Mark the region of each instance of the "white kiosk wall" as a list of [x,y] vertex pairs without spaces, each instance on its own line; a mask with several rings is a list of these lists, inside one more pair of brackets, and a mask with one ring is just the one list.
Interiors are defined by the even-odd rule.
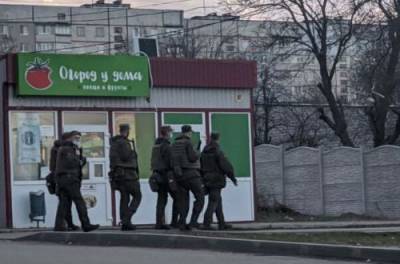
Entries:
[[[150,175],[150,159],[152,147],[157,134],[157,114],[153,112],[113,112],[110,119],[108,112],[76,112],[68,111],[61,114],[62,131],[78,130],[82,132],[82,146],[85,154],[88,158],[88,164],[83,171],[84,178],[82,188],[82,192],[89,208],[89,216],[92,222],[107,226],[113,225],[113,199],[108,177],[109,165],[109,131],[111,123],[114,135],[118,133],[119,124],[128,123],[131,127],[131,138],[135,140],[138,153],[142,195],[142,202],[137,213],[132,220],[137,224],[153,224],[155,220],[156,193],[151,192],[148,183],[148,179]],[[46,202],[46,222],[39,225],[45,227],[53,227],[58,200],[56,196],[48,194],[43,177],[47,175],[51,148],[57,136],[58,127],[57,112],[49,111],[11,111],[10,116],[10,138],[12,189],[12,202],[13,226],[19,228],[36,226],[36,223],[31,223],[29,219],[29,192],[44,191]],[[192,125],[194,132],[194,141],[202,140],[202,148],[206,145],[207,125],[207,120],[209,125],[209,132],[216,130],[221,133],[221,146],[233,163],[238,176],[239,186],[235,187],[229,182],[223,193],[224,201],[224,209],[227,221],[250,221],[254,219],[253,182],[250,131],[250,114],[246,113],[170,112],[161,113],[161,125],[171,125],[178,134],[182,125],[187,124]],[[119,224],[119,195],[116,191],[115,198],[115,222]],[[24,139],[33,145],[27,146],[17,142],[21,140],[22,135],[27,133],[31,135]],[[168,222],[170,220],[171,210],[171,199],[165,213]],[[73,206],[74,223],[80,224]]]

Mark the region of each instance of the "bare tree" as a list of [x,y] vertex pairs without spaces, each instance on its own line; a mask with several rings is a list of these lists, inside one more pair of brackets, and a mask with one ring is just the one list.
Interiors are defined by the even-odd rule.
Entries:
[[311,54],[317,61],[319,68],[319,76],[320,80],[316,86],[323,96],[329,106],[330,114],[326,114],[323,108],[319,109],[320,118],[330,127],[339,138],[342,144],[346,146],[354,146],[348,131],[348,127],[343,108],[342,102],[336,98],[332,81],[335,75],[339,61],[344,55],[352,44],[352,37],[359,28],[354,25],[360,23],[368,17],[368,12],[362,13],[362,7],[368,0],[345,0],[341,1],[325,0],[226,0],[226,4],[240,13],[245,10],[252,9],[260,10],[258,15],[272,19],[286,20],[279,25],[272,33],[271,38],[272,42],[280,42],[284,41],[289,43],[288,48],[283,52],[287,57],[287,54]]
[[16,41],[15,43],[14,39],[7,35],[0,35],[0,55],[3,55],[8,53],[15,52],[17,48]]
[[[365,79],[369,81],[363,83],[363,88],[371,92],[372,100],[372,105],[366,111],[369,118],[371,130],[373,134],[374,146],[378,146],[386,144],[394,144],[400,135],[400,111],[395,109],[393,106],[395,102],[394,95],[399,82],[400,36],[400,0],[371,0],[373,10],[380,10],[381,13],[376,16],[376,23],[372,26],[378,31],[376,40],[369,45],[364,55],[362,62],[365,66],[361,69],[359,81]],[[390,114],[397,116],[397,121],[392,128],[388,123]]]
[[[224,45],[234,42],[237,36],[236,31],[237,30],[235,17],[229,18],[215,16],[209,18],[188,20],[186,27],[180,34],[168,34],[160,40],[160,46],[162,46],[162,54],[168,56],[190,58],[205,58],[220,59],[224,58],[226,54],[224,50]],[[192,21],[194,25],[190,25]]]

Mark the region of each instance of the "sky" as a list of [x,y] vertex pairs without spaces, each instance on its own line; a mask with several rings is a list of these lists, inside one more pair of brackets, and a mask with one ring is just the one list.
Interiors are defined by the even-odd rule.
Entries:
[[[203,10],[204,3],[207,8],[205,13],[209,13],[218,11],[218,13],[223,13],[222,7],[218,7],[219,0],[123,0],[123,3],[130,3],[132,8],[143,8],[166,9],[174,9],[187,10],[197,8],[188,12],[184,12],[186,17],[190,17],[196,15],[204,15],[204,8]],[[0,4],[16,4],[39,5],[55,5],[74,6],[78,6],[83,4],[92,3],[92,0],[0,0]],[[106,0],[107,3],[111,3],[113,0]],[[94,3],[97,0],[93,0]]]

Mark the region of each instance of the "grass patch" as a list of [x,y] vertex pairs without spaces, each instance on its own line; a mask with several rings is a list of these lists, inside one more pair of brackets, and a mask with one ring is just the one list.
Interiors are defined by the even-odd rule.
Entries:
[[365,221],[384,220],[386,219],[380,218],[354,214],[350,213],[343,214],[339,216],[315,216],[305,215],[295,211],[283,205],[280,205],[273,208],[259,208],[257,212],[257,221],[260,222],[274,223],[275,222],[317,222],[340,221]]

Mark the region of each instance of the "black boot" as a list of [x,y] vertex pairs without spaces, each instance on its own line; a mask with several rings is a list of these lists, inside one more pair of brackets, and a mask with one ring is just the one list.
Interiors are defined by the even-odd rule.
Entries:
[[179,228],[179,224],[175,222],[173,222],[170,224],[170,228],[177,229],[175,228]]
[[199,229],[203,230],[208,231],[216,231],[216,229],[209,224],[205,224]]
[[195,222],[191,222],[189,225],[191,229],[196,228],[194,229],[199,229],[200,228],[200,224]]
[[123,224],[121,227],[121,231],[132,231],[136,230],[136,226],[135,226],[132,224]]
[[96,230],[101,226],[97,225],[94,225],[90,224],[88,225],[83,227],[83,231],[86,232],[90,232]]
[[179,230],[182,231],[191,231],[192,229],[190,225],[185,224],[181,224],[179,227]]
[[63,227],[55,227],[53,230],[53,231],[58,232],[66,232],[69,230],[67,228]]
[[68,227],[68,231],[78,231],[80,229],[79,226],[73,225],[73,224],[69,226]]
[[233,229],[233,226],[229,224],[223,223],[225,224],[219,224],[219,225],[218,229],[221,230],[228,230]]
[[166,225],[162,224],[159,224],[155,226],[155,229],[160,230],[170,230],[170,227]]

